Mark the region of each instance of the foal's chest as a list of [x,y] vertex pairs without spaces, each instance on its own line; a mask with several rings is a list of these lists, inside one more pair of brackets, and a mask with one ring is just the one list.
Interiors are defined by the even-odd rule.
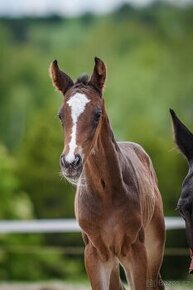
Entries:
[[138,231],[141,225],[141,221],[138,217],[138,210],[134,214],[132,203],[124,199],[119,199],[118,202],[110,200],[105,202],[105,203],[100,199],[96,197],[92,197],[88,196],[80,191],[81,192],[77,192],[75,200],[75,214],[80,226],[83,231],[93,243],[98,245],[101,244],[106,247],[111,248],[113,252],[120,252],[120,247],[127,239],[127,244],[135,238]]

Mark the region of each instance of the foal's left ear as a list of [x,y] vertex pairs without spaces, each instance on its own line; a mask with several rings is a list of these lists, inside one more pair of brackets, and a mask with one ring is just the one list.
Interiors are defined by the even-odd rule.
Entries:
[[189,161],[193,159],[193,135],[185,125],[180,121],[175,112],[171,109],[170,108],[170,113],[172,117],[173,127],[174,129],[175,141],[181,152],[185,155],[188,160]]
[[64,94],[65,94],[70,87],[74,84],[71,78],[58,68],[57,60],[55,60],[51,63],[50,68],[50,76],[52,80],[54,86],[60,91]]
[[90,84],[93,86],[102,94],[102,90],[103,90],[106,78],[106,67],[102,60],[96,57],[95,58],[95,64],[93,72],[89,81],[89,85]]

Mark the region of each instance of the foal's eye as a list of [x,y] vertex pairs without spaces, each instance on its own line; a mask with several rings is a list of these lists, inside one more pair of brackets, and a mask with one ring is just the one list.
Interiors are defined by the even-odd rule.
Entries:
[[98,122],[102,114],[102,111],[96,111],[95,114],[94,118],[95,122]]

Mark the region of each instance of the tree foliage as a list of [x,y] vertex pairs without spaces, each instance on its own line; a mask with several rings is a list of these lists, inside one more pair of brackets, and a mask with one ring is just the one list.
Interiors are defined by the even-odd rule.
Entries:
[[[106,107],[117,139],[134,141],[140,143],[144,147],[151,157],[155,166],[164,202],[165,215],[176,215],[175,206],[180,193],[181,183],[187,171],[186,163],[174,148],[168,108],[172,107],[190,128],[192,123],[193,65],[193,38],[193,11],[192,7],[181,9],[159,4],[140,10],[136,10],[130,6],[124,6],[111,15],[95,17],[89,14],[75,19],[64,19],[54,16],[49,19],[0,19],[1,58],[0,91],[0,165],[0,219],[27,218],[53,218],[74,217],[73,211],[74,189],[59,177],[59,170],[58,159],[63,147],[63,133],[56,116],[62,100],[62,96],[55,92],[48,75],[48,69],[50,62],[54,59],[58,59],[61,67],[74,79],[85,71],[92,72],[94,55],[101,57],[108,66],[108,77],[105,94]],[[73,235],[69,237],[63,236],[57,238],[53,235],[36,240],[37,244],[76,245],[82,244],[80,236]],[[19,266],[10,268],[11,277],[22,278],[22,270]],[[47,267],[40,271],[43,278],[50,275]],[[38,275],[34,274],[32,278],[36,279]],[[29,242],[33,242],[33,238],[29,238]],[[57,262],[57,255],[53,260]],[[57,275],[62,276],[63,272]],[[15,260],[19,260],[19,256]]]

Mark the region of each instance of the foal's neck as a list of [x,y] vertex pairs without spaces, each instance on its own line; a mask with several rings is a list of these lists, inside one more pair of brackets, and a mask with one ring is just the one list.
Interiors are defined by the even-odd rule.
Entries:
[[111,129],[107,115],[105,114],[103,118],[99,134],[91,152],[87,159],[85,166],[85,173],[88,186],[95,192],[100,195],[104,196],[106,192],[108,197],[115,194],[123,186],[122,176],[122,172],[120,164],[120,159],[121,153],[119,147],[114,138],[113,133]]

